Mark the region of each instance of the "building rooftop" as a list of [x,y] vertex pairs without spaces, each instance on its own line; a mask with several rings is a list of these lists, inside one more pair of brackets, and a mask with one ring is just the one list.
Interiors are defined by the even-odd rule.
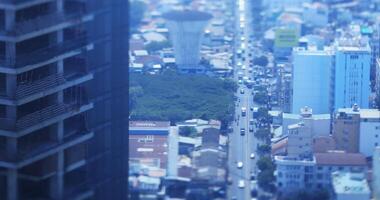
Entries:
[[368,163],[366,163],[366,159],[364,155],[360,153],[347,153],[343,151],[330,151],[326,153],[314,153],[316,160],[317,165],[324,165],[345,166],[364,166]]
[[[284,113],[282,115],[283,119],[301,119],[301,115],[300,114]],[[312,118],[316,120],[326,119],[330,119],[330,114],[314,114],[313,113]]]
[[376,109],[361,109],[357,107],[356,108],[352,107],[354,108],[342,108],[338,109],[338,113],[336,114],[343,113],[350,115],[355,114],[360,114],[360,118],[375,119],[380,119],[380,110]]
[[298,55],[334,55],[334,53],[333,48],[326,46],[325,45],[324,49],[320,50],[315,46],[309,46],[308,48],[302,47],[295,47],[293,48],[293,52]]
[[370,191],[367,181],[364,174],[362,173],[357,173],[341,172],[337,171],[332,173],[332,183],[334,190],[335,193],[339,195],[340,194],[368,194],[368,198],[369,197]]
[[210,20],[212,17],[212,15],[208,13],[199,11],[191,10],[185,10],[183,11],[171,11],[164,14],[163,17],[168,20],[177,21],[203,21]]
[[130,121],[129,123],[129,127],[132,128],[169,128],[170,126],[170,122],[168,121]]

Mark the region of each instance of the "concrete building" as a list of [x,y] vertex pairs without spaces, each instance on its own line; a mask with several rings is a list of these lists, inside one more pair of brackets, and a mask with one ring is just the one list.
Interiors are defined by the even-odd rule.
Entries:
[[306,48],[298,47],[293,49],[293,77],[292,84],[293,88],[292,103],[292,113],[298,113],[300,109],[306,106],[312,108],[314,114],[326,114],[330,113],[330,75],[332,67],[334,55],[333,49],[326,48],[323,50],[319,50],[315,47]]
[[358,153],[359,151],[360,126],[360,113],[358,107],[355,107],[351,109],[338,109],[334,117],[333,122],[333,137],[336,143],[336,150],[343,150],[349,153]]
[[129,121],[129,162],[135,163],[139,163],[154,167],[160,168],[166,170],[168,169],[169,136],[170,132],[170,122],[156,121]]
[[[120,122],[128,118],[125,108],[126,100],[125,95],[119,95],[116,102],[114,88],[119,88],[117,92],[124,93],[121,88],[128,83],[125,77],[127,66],[126,60],[116,54],[127,54],[128,41],[118,36],[126,34],[126,25],[115,17],[117,12],[119,18],[125,17],[126,4],[121,1],[110,2],[96,1],[32,0],[34,1],[0,1],[1,20],[0,43],[0,118],[0,199],[14,200],[21,199],[68,199],[83,198],[103,199],[102,194],[114,199],[119,199],[126,195],[127,181],[121,176],[126,173],[127,160],[121,156],[128,145],[125,134],[126,126]],[[105,28],[101,24],[107,24],[115,29]],[[113,77],[112,82],[110,76],[114,73],[121,75]],[[100,148],[107,141],[107,148]],[[116,106],[119,110],[111,113]],[[94,32],[97,27],[102,31]],[[105,89],[99,88],[102,84]],[[117,138],[117,142],[112,138]]]
[[371,54],[371,50],[368,42],[366,39],[359,36],[351,35],[347,35],[338,39],[335,44],[336,50],[335,64],[332,75],[334,82],[332,86],[334,95],[333,104],[335,109],[342,108],[349,108],[356,104],[362,108],[369,108],[370,86],[370,74]]
[[336,142],[336,146],[338,150],[343,150],[347,152],[355,153],[359,152],[367,156],[372,156],[375,148],[380,145],[380,111],[375,109],[360,109],[357,105],[352,108],[339,109],[335,116],[333,126],[333,136]]
[[333,200],[369,200],[371,196],[370,190],[364,173],[359,173],[341,172],[337,171],[332,173]]
[[210,14],[204,12],[185,10],[187,11],[172,11],[164,14],[163,17],[167,20],[166,24],[169,30],[170,34],[170,38],[172,42],[174,50],[175,58],[177,66],[180,72],[195,73],[204,73],[204,68],[199,65],[200,59],[200,53],[201,41],[203,36],[204,30],[208,22],[212,17]]
[[373,196],[374,200],[380,200],[380,147],[377,147],[373,155],[373,166],[372,173],[373,175],[372,182]]
[[336,148],[335,141],[331,135],[327,136],[322,136],[314,137],[313,139],[313,143],[312,152],[315,153],[325,153],[329,151],[335,150]]
[[314,146],[314,138],[327,137],[329,136],[329,132],[321,133],[318,134],[315,130],[318,127],[314,127],[314,121],[312,117],[312,109],[306,107],[301,110],[301,114],[302,118],[300,122],[288,126],[288,139],[287,150],[288,156],[293,157],[309,157],[312,155]]
[[367,173],[367,164],[364,155],[357,153],[357,154],[341,152],[328,152],[326,153],[316,153],[312,156],[308,157],[300,158],[288,156],[275,156],[276,172],[276,182],[278,190],[281,194],[288,193],[307,188],[309,190],[324,188],[329,190],[331,187],[331,174],[335,171]]
[[316,161],[314,157],[312,157],[309,159],[302,159],[286,156],[275,156],[276,172],[276,182],[277,188],[279,193],[283,193],[292,192],[301,189],[305,188],[312,189],[314,186],[314,182],[313,178],[315,169]]
[[226,168],[227,162],[226,158],[227,158],[226,150],[221,146],[219,142],[220,138],[220,130],[215,128],[205,128],[202,133],[202,145],[194,151],[192,156],[194,165],[193,166],[193,173],[192,178],[196,180],[208,180],[212,184],[223,184],[227,181],[225,179],[226,177]]
[[310,121],[311,125],[313,128],[313,135],[316,136],[326,136],[331,133],[330,132],[330,120],[331,118],[329,114],[313,114],[313,109],[309,107],[306,107],[308,108],[311,115],[310,116],[306,115],[304,115],[301,113],[297,114],[283,113],[282,116],[282,134],[284,135],[288,135],[288,131],[289,125],[296,124],[305,120]]
[[380,146],[380,110],[374,109],[361,109],[360,112],[360,125],[359,148],[359,152],[367,156],[368,157],[372,156],[374,151],[376,147]]

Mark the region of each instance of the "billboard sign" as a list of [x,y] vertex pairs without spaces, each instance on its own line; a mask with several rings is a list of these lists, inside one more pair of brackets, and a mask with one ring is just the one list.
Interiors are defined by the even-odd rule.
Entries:
[[298,40],[299,38],[298,33],[296,29],[287,29],[283,28],[281,29],[277,29],[275,32],[275,47],[283,48],[287,48],[297,46],[298,44]]

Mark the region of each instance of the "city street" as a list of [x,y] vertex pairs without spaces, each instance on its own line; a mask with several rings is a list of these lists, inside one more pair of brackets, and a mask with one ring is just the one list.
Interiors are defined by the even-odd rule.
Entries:
[[[237,99],[236,103],[235,118],[233,125],[233,133],[230,134],[229,141],[229,177],[233,180],[228,190],[228,198],[241,200],[246,199],[251,199],[251,173],[253,173],[256,178],[256,162],[257,156],[255,158],[251,158],[251,153],[257,154],[256,151],[257,141],[254,136],[254,131],[249,133],[249,120],[253,118],[253,112],[250,108],[255,106],[253,100],[252,89],[247,88],[243,83],[239,83],[239,87],[236,93]],[[234,79],[238,84],[239,78],[238,72],[242,72],[242,76],[252,78],[252,74],[247,71],[250,66],[250,61],[254,58],[249,56],[250,52],[249,43],[248,41],[250,37],[249,22],[248,6],[244,0],[239,0],[236,11],[237,15],[236,19],[237,27],[235,38],[235,51],[234,58],[235,62],[234,69]],[[245,49],[241,56],[243,58],[239,58],[238,53],[238,49]],[[246,116],[242,116],[242,107],[246,107]],[[244,181],[244,187],[239,186],[239,181]],[[243,166],[238,169],[238,162],[242,162]],[[245,134],[241,136],[241,129],[245,129]],[[241,62],[241,66],[236,65]],[[245,24],[242,27],[241,23]],[[242,89],[245,92],[242,94]]]

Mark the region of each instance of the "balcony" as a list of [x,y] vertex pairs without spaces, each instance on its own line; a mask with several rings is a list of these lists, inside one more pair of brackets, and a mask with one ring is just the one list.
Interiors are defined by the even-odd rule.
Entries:
[[[39,64],[39,66],[45,65],[55,61],[56,57],[62,56],[66,54],[73,54],[74,51],[78,51],[81,52],[81,50],[86,48],[88,44],[87,35],[81,35],[80,37],[62,42],[45,48],[36,50],[30,53],[22,55],[18,55],[15,59],[5,58],[4,56],[0,57],[0,72],[4,70],[4,73],[8,73],[6,69],[18,69]],[[30,68],[26,70],[31,70]]]
[[6,118],[0,119],[0,135],[11,137],[18,137],[22,136],[39,129],[50,125],[67,118],[86,111],[93,107],[92,103],[62,103],[58,104],[54,104],[46,107],[36,112],[27,115],[17,120]]
[[81,73],[74,73],[66,75],[62,74],[56,74],[50,75],[41,79],[26,83],[21,84],[17,87],[14,95],[10,96],[0,94],[0,102],[9,105],[19,105],[27,103],[34,100],[51,94],[75,85],[80,84],[89,80],[93,79],[93,73],[87,73],[83,72]]
[[42,142],[39,144],[35,144],[24,147],[20,147],[19,153],[14,157],[10,157],[4,154],[0,156],[0,166],[7,167],[17,168],[21,168],[52,155],[60,151],[81,143],[86,141],[93,137],[93,132],[84,131],[83,132],[79,132],[66,138],[62,142],[58,142],[50,141]]
[[94,19],[90,12],[82,11],[84,10],[78,10],[59,12],[50,13],[45,15],[39,16],[35,18],[19,22],[16,22],[12,30],[5,30],[4,24],[0,30],[0,40],[15,42],[19,42],[25,40],[38,36],[62,29],[85,22]]
[[55,1],[53,0],[1,0],[0,4],[0,8],[3,9],[9,9],[13,10],[17,9],[21,9],[43,3],[48,2]]

